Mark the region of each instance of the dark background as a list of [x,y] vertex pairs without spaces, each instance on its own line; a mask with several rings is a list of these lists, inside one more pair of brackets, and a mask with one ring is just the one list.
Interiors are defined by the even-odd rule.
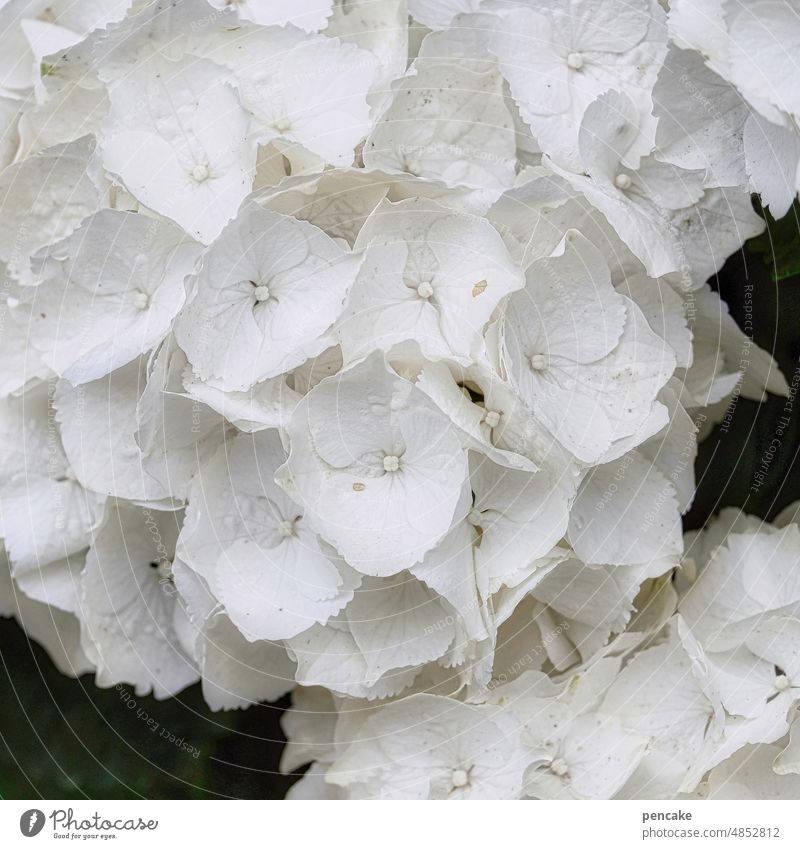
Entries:
[[[235,712],[211,713],[204,703],[198,685],[167,701],[136,697],[137,707],[201,753],[197,758],[156,736],[115,689],[97,690],[90,674],[76,681],[59,674],[41,648],[30,642],[13,620],[0,620],[0,798],[25,798],[281,798],[297,777],[279,775],[277,768],[283,741],[278,719],[289,700]],[[771,397],[762,405],[739,397],[725,431],[718,426],[700,446],[697,465],[698,493],[684,523],[687,530],[697,528],[723,506],[736,506],[769,520],[800,495],[800,398],[759,492],[752,493],[753,475],[776,434],[775,427],[784,414],[786,399]],[[740,326],[745,327],[746,286],[751,285],[753,341],[774,355],[789,383],[800,361],[800,243],[797,208],[778,223],[768,219],[768,233],[750,242],[727,263],[713,282]]]

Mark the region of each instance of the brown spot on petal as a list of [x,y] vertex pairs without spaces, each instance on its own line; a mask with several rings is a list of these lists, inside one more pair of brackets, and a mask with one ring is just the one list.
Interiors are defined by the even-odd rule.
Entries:
[[476,297],[483,293],[486,289],[488,285],[487,281],[484,279],[475,284],[472,289],[472,298]]
[[359,492],[363,491],[367,488],[365,484],[360,482],[355,482],[357,483],[353,483],[352,488],[354,491]]

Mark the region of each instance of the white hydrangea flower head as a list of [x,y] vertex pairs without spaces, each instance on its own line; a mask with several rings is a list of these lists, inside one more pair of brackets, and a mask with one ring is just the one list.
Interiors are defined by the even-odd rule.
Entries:
[[787,417],[797,388],[729,311],[711,279],[748,239],[791,210],[800,187],[800,100],[792,68],[800,37],[791,3],[718,0],[346,0],[113,0],[0,0],[0,615],[16,619],[66,675],[94,674],[97,684],[167,699],[198,681],[210,710],[237,710],[292,693],[282,770],[312,764],[289,798],[470,799],[797,798],[800,769],[800,523],[797,503],[769,524],[731,508],[684,538],[681,525],[695,498],[698,442],[743,399],[783,396]]

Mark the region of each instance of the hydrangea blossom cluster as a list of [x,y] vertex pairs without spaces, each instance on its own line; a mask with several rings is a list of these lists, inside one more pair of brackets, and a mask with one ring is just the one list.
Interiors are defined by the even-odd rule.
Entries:
[[[302,688],[295,694],[295,711],[284,720],[290,740],[282,761],[287,770],[313,759],[313,767],[289,793],[294,798],[433,798],[644,799],[659,798],[796,799],[800,793],[800,757],[798,724],[800,620],[800,586],[796,573],[800,531],[800,501],[769,524],[728,507],[703,531],[689,534],[677,582],[667,575],[645,581],[634,600],[635,615],[587,659],[555,677],[546,663],[530,661],[537,649],[519,657],[517,674],[496,673],[481,699],[464,699],[440,686],[374,702],[338,696],[320,687]],[[570,652],[573,623],[584,631],[586,618],[572,613],[569,600],[561,605],[562,632],[551,631],[553,649],[546,644],[541,656]],[[543,644],[530,635],[536,619],[535,601],[514,613],[516,643],[527,629],[527,646]],[[597,593],[612,606],[620,581],[612,591],[605,587]],[[586,587],[579,575],[573,584]]]
[[233,709],[293,692],[284,769],[314,762],[293,796],[433,798],[585,798],[800,794],[797,742],[785,742],[800,693],[800,596],[793,585],[800,533],[792,515],[772,529],[727,513],[684,547],[680,518],[692,501],[697,430],[733,392],[755,399],[789,390],[773,360],[742,333],[706,280],[763,225],[750,194],[782,215],[798,192],[798,90],[776,64],[797,55],[797,24],[786,4],[637,0],[297,0],[290,2],[178,0],[12,0],[0,7],[0,261],[3,271],[0,395],[0,528],[6,557],[0,612],[15,616],[64,672],[166,698],[198,680],[212,709]]

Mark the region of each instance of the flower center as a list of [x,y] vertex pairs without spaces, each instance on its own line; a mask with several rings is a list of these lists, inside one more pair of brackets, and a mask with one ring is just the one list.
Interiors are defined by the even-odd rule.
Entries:
[[451,779],[451,783],[454,788],[463,788],[469,784],[469,777],[468,772],[460,768],[452,770]]
[[134,307],[140,310],[145,310],[149,306],[150,298],[148,294],[140,290],[138,290],[134,293],[133,300]]
[[280,536],[285,538],[293,535],[295,527],[295,522],[291,520],[283,520],[278,526],[278,532]]
[[417,293],[421,298],[425,299],[429,299],[434,293],[432,285],[427,281],[422,281],[417,288]]
[[539,353],[531,355],[529,362],[531,368],[535,371],[541,371],[547,368],[548,364],[548,359],[546,355]]
[[191,176],[194,181],[198,183],[201,183],[208,179],[209,175],[209,167],[205,164],[196,164],[191,171]]
[[487,410],[484,416],[484,421],[488,427],[493,429],[497,427],[499,424],[501,416],[500,412],[493,410]]
[[568,767],[564,759],[559,757],[553,760],[550,765],[550,771],[556,775],[560,777],[566,775],[568,771]]
[[148,565],[156,571],[157,578],[160,582],[171,581],[173,580],[172,562],[162,557],[159,561],[153,561]]
[[790,688],[790,683],[788,678],[785,674],[781,674],[776,676],[774,683],[775,688],[780,692],[782,692]]
[[631,177],[627,174],[623,173],[618,173],[614,179],[614,185],[619,189],[623,191],[627,190],[631,187],[632,183]]
[[386,455],[383,459],[383,467],[385,472],[390,473],[395,472],[399,469],[400,463],[399,457],[395,455]]
[[268,300],[271,296],[270,291],[268,286],[264,285],[259,285],[255,287],[253,294],[256,300],[262,302]]
[[570,52],[567,57],[567,63],[570,68],[574,70],[579,70],[583,67],[584,61],[582,54],[579,52]]
[[291,129],[291,121],[287,117],[283,116],[275,121],[273,125],[276,131],[280,133],[285,133]]

